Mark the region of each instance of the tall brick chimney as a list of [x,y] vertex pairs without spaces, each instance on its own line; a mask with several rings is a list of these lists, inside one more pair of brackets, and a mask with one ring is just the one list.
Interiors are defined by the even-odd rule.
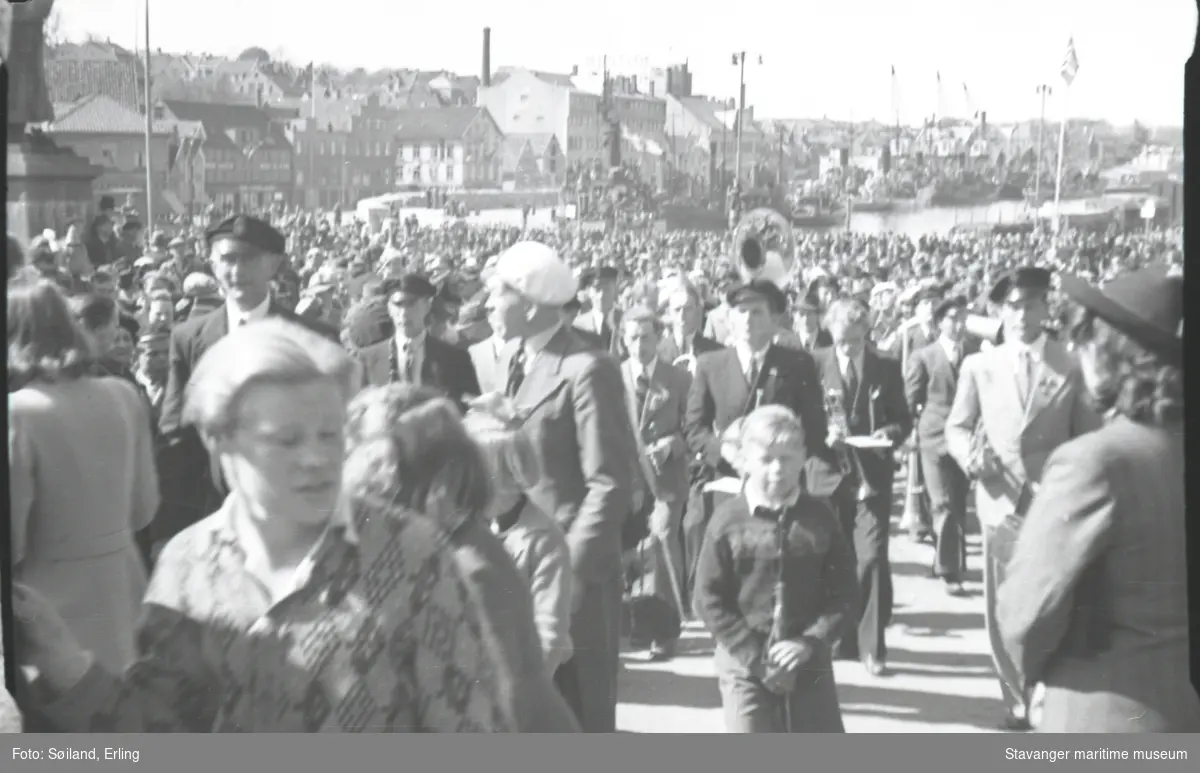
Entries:
[[483,32],[482,66],[481,81],[481,85],[488,88],[491,84],[490,42],[490,27],[484,27]]

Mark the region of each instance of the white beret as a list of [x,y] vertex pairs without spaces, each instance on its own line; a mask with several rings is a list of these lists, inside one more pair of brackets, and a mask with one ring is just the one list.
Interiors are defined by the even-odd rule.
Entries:
[[577,282],[571,270],[559,257],[555,250],[538,242],[526,241],[515,244],[500,255],[494,266],[492,276],[516,290],[529,300],[540,305],[560,307],[574,299],[577,292]]

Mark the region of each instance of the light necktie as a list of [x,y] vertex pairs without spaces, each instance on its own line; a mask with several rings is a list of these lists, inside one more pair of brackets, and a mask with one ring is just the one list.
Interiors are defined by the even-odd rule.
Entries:
[[1022,349],[1019,354],[1020,366],[1018,371],[1020,380],[1020,394],[1022,406],[1027,406],[1032,392],[1034,364],[1032,354],[1028,349]]

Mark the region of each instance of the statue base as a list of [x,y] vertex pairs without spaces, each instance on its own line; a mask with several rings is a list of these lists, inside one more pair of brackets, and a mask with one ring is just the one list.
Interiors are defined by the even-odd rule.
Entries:
[[6,204],[9,232],[25,244],[49,227],[61,238],[70,224],[78,222],[81,232],[85,232],[96,205],[92,197],[92,183],[104,170],[69,149],[57,146],[46,134],[15,132],[10,128],[6,150],[8,190]]

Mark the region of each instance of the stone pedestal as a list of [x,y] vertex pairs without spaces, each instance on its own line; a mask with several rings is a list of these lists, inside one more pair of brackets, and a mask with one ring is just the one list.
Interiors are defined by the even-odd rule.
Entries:
[[6,203],[9,232],[25,243],[50,227],[61,237],[70,223],[78,222],[81,232],[85,232],[95,208],[91,184],[103,172],[102,168],[91,163],[69,149],[58,147],[46,135],[26,134],[14,142],[11,134],[6,145],[8,190]]

